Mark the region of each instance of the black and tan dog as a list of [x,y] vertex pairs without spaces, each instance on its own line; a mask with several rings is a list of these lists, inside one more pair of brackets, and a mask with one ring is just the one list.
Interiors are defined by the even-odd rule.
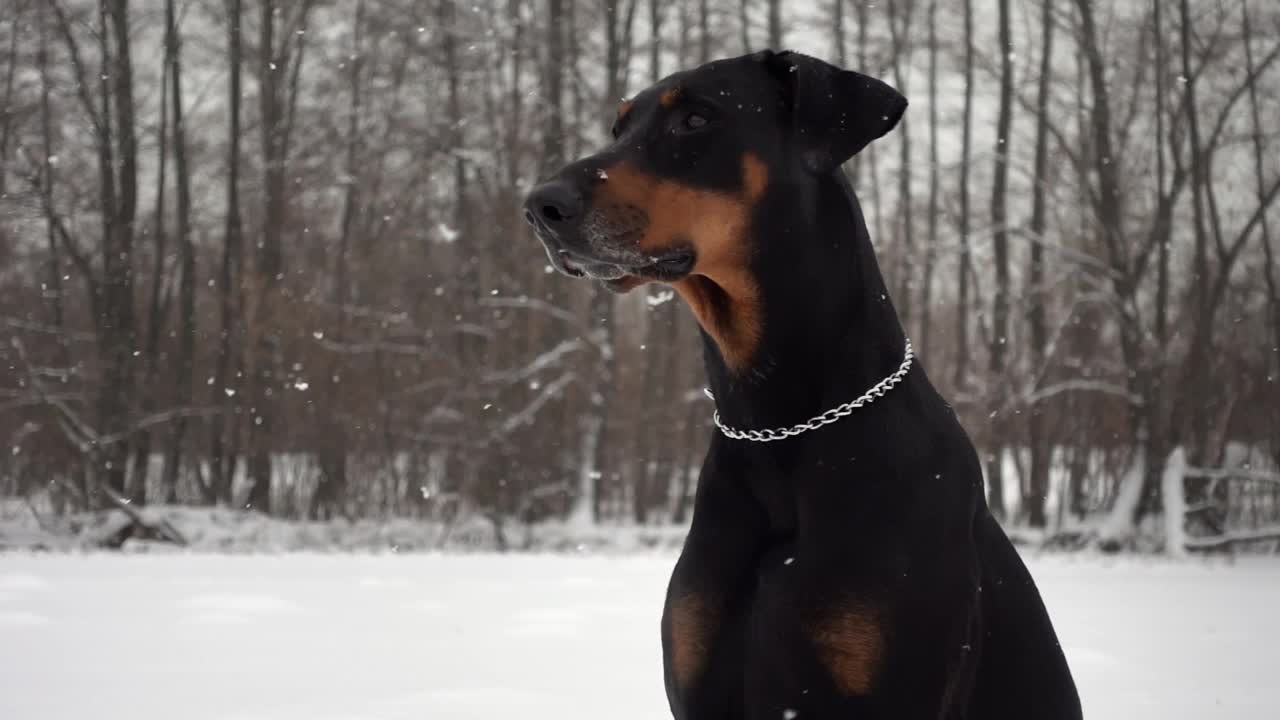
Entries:
[[[701,472],[692,524],[669,587],[662,628],[667,693],[675,718],[694,720],[762,719],[947,718],[1042,720],[1080,717],[1079,700],[1066,662],[1033,580],[985,504],[979,460],[952,411],[916,364],[890,392],[831,424],[775,442],[753,442],[716,434]],[[859,396],[903,365],[906,338],[889,299],[858,203],[840,169],[842,163],[895,126],[908,104],[897,91],[876,80],[802,55],[766,52],[711,63],[667,78],[619,107],[612,145],[565,168],[531,192],[525,210],[555,267],[570,276],[595,278],[622,292],[649,281],[667,282],[688,303],[703,330],[707,371],[719,413],[728,426],[758,429],[793,426]]]

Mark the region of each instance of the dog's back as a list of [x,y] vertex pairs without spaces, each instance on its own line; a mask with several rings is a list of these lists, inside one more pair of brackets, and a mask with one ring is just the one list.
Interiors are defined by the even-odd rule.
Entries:
[[1072,720],[1082,717],[1080,700],[1065,658],[1036,585],[1014,547],[998,524],[984,509],[975,527],[981,570],[981,644],[968,711],[964,718],[1035,718],[1039,720]]

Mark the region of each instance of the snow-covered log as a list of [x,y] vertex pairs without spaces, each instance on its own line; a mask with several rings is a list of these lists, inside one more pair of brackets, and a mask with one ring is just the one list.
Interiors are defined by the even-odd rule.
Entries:
[[1164,519],[1165,529],[1165,553],[1172,557],[1184,557],[1186,553],[1186,535],[1185,528],[1187,509],[1184,480],[1186,473],[1186,452],[1180,445],[1171,452],[1166,462],[1162,475],[1162,494],[1165,511]]

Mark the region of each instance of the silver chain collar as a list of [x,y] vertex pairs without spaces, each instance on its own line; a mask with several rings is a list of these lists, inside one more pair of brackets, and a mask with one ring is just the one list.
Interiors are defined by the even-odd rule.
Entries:
[[[884,395],[903,380],[910,370],[914,357],[911,341],[906,339],[904,359],[896,370],[857,398],[849,402],[826,411],[805,422],[789,427],[758,430],[742,430],[729,426],[722,422],[718,409],[714,411],[713,418],[716,425],[725,436],[733,439],[760,442],[769,442],[795,436],[830,424],[850,415],[855,410],[871,403]],[[709,389],[704,389],[705,394],[714,401],[714,396]]]

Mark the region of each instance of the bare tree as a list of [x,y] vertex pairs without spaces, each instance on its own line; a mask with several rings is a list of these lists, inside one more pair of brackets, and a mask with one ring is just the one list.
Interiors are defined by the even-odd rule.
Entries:
[[[914,265],[914,220],[912,206],[912,161],[909,119],[904,116],[897,131],[900,151],[898,174],[898,220],[895,224],[895,252],[897,260],[895,301],[903,326],[911,327],[913,305],[912,301],[913,287],[911,270]],[[899,91],[909,94],[909,77],[912,54],[910,31],[915,7],[915,0],[890,0],[887,7],[894,78]]]
[[938,238],[940,179],[938,95],[937,89],[938,71],[938,41],[936,29],[937,0],[930,0],[927,13],[929,136],[929,176],[927,233],[921,295],[919,344],[921,354],[925,356],[931,344],[931,311],[933,300],[933,278],[937,252]]
[[[785,42],[784,3],[496,0],[491,16],[452,0],[192,4],[17,0],[0,9],[0,154],[4,167],[0,350],[19,371],[0,379],[0,436],[21,438],[23,463],[0,467],[0,493],[24,493],[63,509],[157,501],[249,505],[282,516],[413,517],[454,529],[483,518],[499,544],[528,544],[541,520],[660,522],[687,519],[699,460],[710,434],[696,326],[660,286],[626,299],[550,275],[519,212],[531,182],[599,144],[633,78],[651,79],[741,45]],[[888,161],[872,145],[849,166],[875,238],[887,241],[913,335],[991,464],[1004,450],[1022,483],[1021,511],[1006,522],[1053,526],[1047,506],[1079,518],[1051,541],[1134,548],[1164,501],[1163,464],[1186,445],[1187,547],[1238,546],[1280,520],[1277,491],[1227,463],[1248,447],[1254,474],[1279,452],[1275,346],[1280,344],[1280,290],[1273,232],[1279,187],[1275,163],[1276,11],[1265,4],[1040,2],[1024,13],[1008,2],[1005,33],[971,4],[838,2],[822,6],[831,58],[915,87],[930,107]],[[986,108],[1000,131],[991,164],[971,137]],[[1008,56],[1015,23],[1026,24],[1020,65]],[[211,23],[229,35],[197,43],[191,29]],[[972,242],[975,232],[1002,239],[1003,251]],[[192,67],[215,71],[192,93]],[[990,197],[971,189],[992,180]]]
[[271,512],[271,441],[276,420],[278,399],[283,387],[282,356],[285,340],[280,305],[284,288],[284,235],[288,201],[286,185],[290,142],[304,52],[306,19],[312,6],[312,0],[303,0],[285,16],[285,25],[277,27],[281,16],[274,0],[261,0],[259,23],[258,72],[264,199],[262,227],[255,257],[253,281],[252,346],[253,358],[251,373],[248,472],[252,485],[247,506],[267,513]]
[[228,32],[228,139],[226,189],[227,200],[221,257],[217,284],[220,327],[210,401],[222,410],[213,420],[210,427],[210,477],[207,482],[206,496],[224,505],[231,504],[237,452],[236,389],[231,382],[232,369],[236,366],[236,341],[240,333],[238,314],[243,233],[240,206],[239,183],[241,162],[240,141],[241,130],[240,109],[241,105],[242,45],[241,23],[243,14],[241,0],[227,0],[229,13]]
[[662,47],[661,38],[662,27],[664,18],[663,12],[664,4],[658,0],[649,0],[649,7],[649,74],[652,83],[661,78],[661,51]]
[[[350,301],[350,264],[362,183],[361,130],[362,89],[363,71],[367,62],[362,41],[365,30],[365,1],[357,0],[352,21],[352,46],[347,65],[349,99],[345,142],[344,185],[337,248],[334,258],[333,283],[330,289],[330,301],[334,308],[345,308]],[[342,358],[336,353],[330,357],[324,370],[324,395],[325,417],[320,424],[321,448],[319,454],[320,476],[308,515],[316,519],[329,519],[342,514],[348,490],[348,469],[349,439],[346,423],[341,416],[342,377]],[[340,313],[332,334],[333,342],[343,343],[348,337],[348,316],[346,312]]]
[[711,60],[711,40],[709,0],[698,0],[698,64],[705,64]]
[[781,16],[781,0],[768,0],[768,23],[769,43],[770,47],[776,50],[780,50],[784,49],[784,40]]
[[[1048,334],[1046,315],[1047,295],[1045,285],[1046,188],[1050,181],[1048,174],[1048,109],[1053,53],[1053,0],[1043,0],[1041,16],[1040,73],[1037,84],[1035,147],[1033,167],[1032,209],[1030,221],[1031,244],[1027,279],[1030,302],[1027,312],[1029,352],[1035,377],[1039,377],[1047,360]],[[1049,487],[1049,474],[1052,451],[1047,434],[1047,418],[1042,409],[1033,403],[1027,410],[1029,414],[1027,427],[1030,456],[1028,487],[1023,508],[1030,526],[1042,529],[1047,523],[1045,508]]]
[[988,503],[997,519],[1004,518],[1003,481],[1003,455],[1007,422],[1000,412],[1005,402],[1003,390],[1006,380],[1006,348],[1009,340],[1010,282],[1008,245],[1007,188],[1012,118],[1013,84],[1011,13],[1009,0],[999,0],[1000,95],[994,155],[995,161],[991,209],[995,274],[991,335],[989,339],[989,377],[993,384],[988,391],[988,401],[992,410],[987,447],[988,458],[987,467]]
[[[881,194],[879,178],[877,144],[872,144],[855,157],[852,173],[854,186],[868,185],[870,189],[872,210],[872,237],[878,241],[884,239]],[[858,66],[862,69],[868,69],[869,59],[867,54],[870,19],[870,8],[867,0],[856,0],[856,14],[858,26]],[[861,169],[864,156],[867,162],[869,177],[865,183],[861,183]]]
[[[1250,117],[1252,125],[1252,138],[1256,191],[1259,204],[1265,203],[1266,187],[1264,165],[1265,147],[1257,87],[1256,66],[1252,46],[1252,24],[1247,0],[1241,2],[1242,32],[1246,62],[1246,71],[1249,78],[1247,84],[1250,101]],[[1260,220],[1259,240],[1264,254],[1264,276],[1267,288],[1267,303],[1271,324],[1273,347],[1280,348],[1280,282],[1277,278],[1278,271],[1267,215],[1263,214]],[[1280,441],[1273,450],[1280,459]],[[1277,357],[1277,372],[1280,372],[1280,357]]]
[[[132,362],[136,340],[133,261],[134,227],[137,204],[137,145],[134,118],[128,8],[126,0],[116,0],[99,5],[97,35],[99,55],[98,96],[95,100],[91,82],[71,20],[59,3],[51,6],[71,60],[81,106],[92,127],[98,167],[98,197],[101,222],[99,253],[98,271],[68,233],[59,233],[90,294],[101,373],[96,402],[96,426],[102,434],[115,435],[128,428],[134,376]],[[93,471],[105,478],[104,487],[123,497],[129,454],[128,442],[116,442],[94,454],[97,464]]]
[[[169,85],[167,81],[172,64],[166,31],[166,46],[162,61],[160,113],[157,143],[157,176],[154,218],[151,230],[153,241],[152,273],[149,292],[147,329],[145,354],[146,364],[141,385],[140,407],[144,414],[154,412],[159,403],[157,378],[160,368],[160,340],[165,331],[170,296],[165,287],[168,233],[165,228],[169,136],[168,95]],[[145,501],[152,445],[152,432],[143,430],[135,437],[131,495]]]
[[3,96],[0,100],[0,197],[7,196],[7,179],[9,164],[9,148],[14,125],[16,106],[14,99],[14,90],[17,67],[19,30],[26,6],[26,2],[18,2],[11,8],[12,14],[8,51],[6,55]]
[[[546,83],[546,90],[548,105],[545,115],[546,123],[544,149],[542,161],[544,172],[549,172],[562,165],[565,160],[563,141],[564,134],[563,119],[563,86],[565,57],[563,40],[564,26],[563,0],[547,0],[547,26],[546,46],[547,50]],[[446,57],[452,57],[452,51],[446,48]]]
[[[178,319],[179,323],[179,338],[172,404],[177,407],[189,407],[193,399],[193,383],[196,337],[196,309],[195,304],[196,256],[191,226],[191,190],[182,89],[181,41],[173,0],[166,0],[166,49],[169,60],[170,98],[172,104],[174,157],[177,188],[177,238],[180,258]],[[165,456],[161,486],[163,490],[162,501],[170,501],[175,495],[188,424],[188,417],[180,416],[174,420]]]
[[842,67],[847,65],[846,41],[845,30],[844,0],[833,0],[831,4],[832,11],[831,15],[832,27],[832,56],[837,64]]
[[969,300],[970,254],[970,194],[969,190],[974,84],[974,34],[972,0],[964,0],[963,6],[964,64],[964,96],[962,114],[961,147],[959,190],[959,221],[958,235],[959,245],[956,286],[957,290],[956,313],[956,356],[953,375],[953,386],[958,390],[964,388],[968,381],[968,367],[970,359],[969,338],[970,306]]
[[[55,156],[52,126],[52,112],[50,100],[48,25],[46,7],[43,3],[39,8],[39,45],[37,59],[40,77],[40,133],[42,154],[40,191],[42,211],[45,217],[46,241],[49,256],[47,263],[47,281],[50,292],[50,314],[49,323],[63,338],[64,324],[63,289],[62,284],[63,270],[58,234],[59,222],[53,206],[53,191],[55,180],[55,166],[51,159]],[[70,365],[66,342],[60,342],[59,363],[64,366]]]

